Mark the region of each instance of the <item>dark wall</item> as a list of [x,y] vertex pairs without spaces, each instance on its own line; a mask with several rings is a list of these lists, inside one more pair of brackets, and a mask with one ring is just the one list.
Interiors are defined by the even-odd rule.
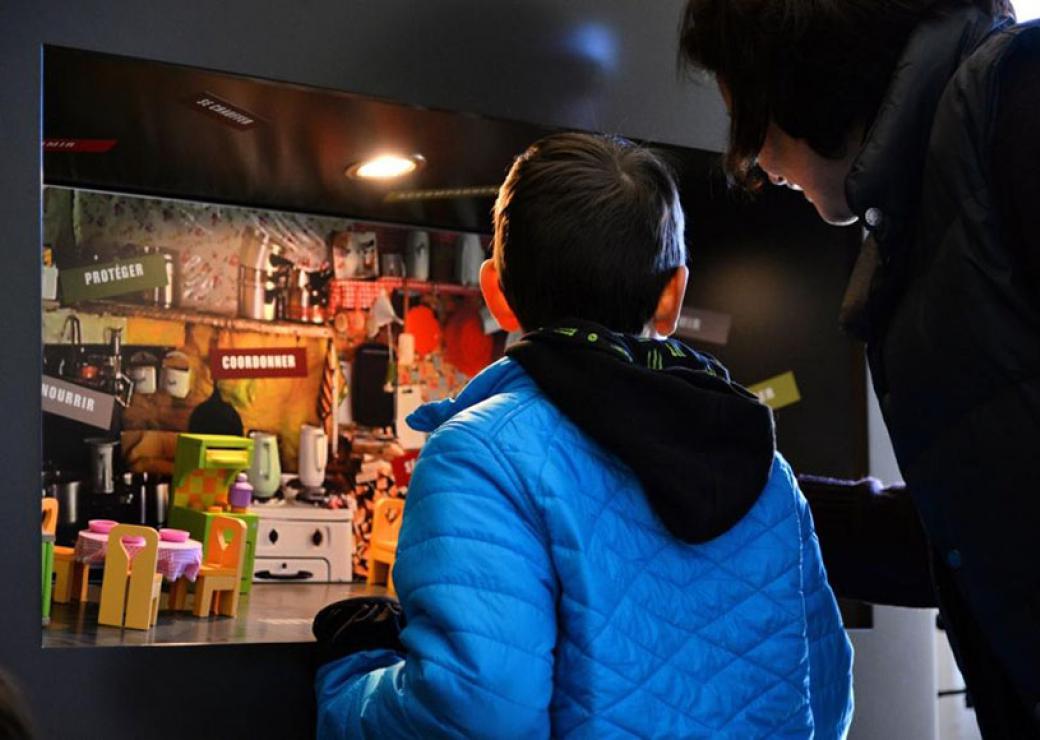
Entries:
[[687,306],[725,313],[733,318],[727,345],[696,344],[699,348],[720,358],[738,382],[750,386],[789,371],[793,372],[802,400],[775,411],[778,447],[797,472],[857,479],[867,474],[865,361],[862,346],[845,335],[838,324],[838,310],[860,240],[858,229],[827,226],[799,193],[772,187],[752,199],[727,191],[723,179],[702,176],[682,183],[691,259]]
[[40,467],[40,295],[40,98],[42,45],[52,44],[160,60],[553,125],[622,132],[635,137],[703,148],[717,147],[726,126],[716,91],[679,83],[675,74],[674,41],[681,0],[526,0],[436,0],[303,0],[293,3],[260,3],[244,0],[200,4],[152,0],[8,0],[0,5],[0,125],[4,160],[0,172],[0,231],[3,241],[0,299],[0,409],[0,469],[4,474],[0,503],[5,604],[0,609],[0,663],[26,687],[42,737],[307,737],[313,734],[307,647],[275,645],[214,648],[40,649],[37,483]]

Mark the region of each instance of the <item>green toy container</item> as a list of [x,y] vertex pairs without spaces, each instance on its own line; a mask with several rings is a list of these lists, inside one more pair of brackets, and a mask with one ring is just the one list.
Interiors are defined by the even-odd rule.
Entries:
[[246,544],[240,593],[248,593],[251,589],[259,520],[256,514],[245,512],[209,511],[211,507],[228,508],[227,492],[239,473],[250,468],[253,450],[253,440],[249,438],[223,435],[179,434],[175,453],[173,477],[173,499],[168,518],[168,527],[186,530],[205,547],[213,517],[228,516],[240,519],[247,525]]

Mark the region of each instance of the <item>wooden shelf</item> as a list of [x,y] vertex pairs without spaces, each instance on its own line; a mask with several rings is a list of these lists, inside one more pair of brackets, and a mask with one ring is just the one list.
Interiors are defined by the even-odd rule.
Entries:
[[396,290],[404,290],[421,293],[441,293],[451,295],[480,295],[480,288],[476,286],[463,285],[455,283],[420,281],[396,277],[382,277],[372,280],[348,279],[334,279],[332,284],[344,288],[363,289],[367,286],[385,289],[389,292]]
[[139,317],[162,321],[202,324],[231,330],[294,336],[332,339],[334,335],[331,326],[291,322],[258,320],[198,312],[182,309],[103,301],[83,302],[63,307],[50,301],[44,303],[44,310],[48,311],[63,308],[77,312],[125,317]]

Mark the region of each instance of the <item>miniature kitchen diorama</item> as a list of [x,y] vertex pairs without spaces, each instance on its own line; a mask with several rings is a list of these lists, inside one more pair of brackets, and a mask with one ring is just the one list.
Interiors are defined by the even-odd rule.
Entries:
[[[132,589],[136,562],[150,551],[141,540],[115,537],[124,523],[157,531],[153,558],[165,584],[160,623],[208,617],[198,585],[222,550],[215,526],[243,522],[243,547],[229,567],[239,572],[235,591],[249,607],[259,584],[371,583],[368,550],[379,500],[406,496],[409,469],[424,439],[403,421],[419,403],[451,394],[500,353],[505,338],[482,309],[475,277],[487,243],[483,236],[61,188],[47,188],[45,219],[55,238],[45,246],[45,272],[55,271],[58,290],[44,301],[44,493],[57,504],[54,553],[56,579],[52,628],[90,618],[91,576],[98,580],[101,614],[106,608],[104,581],[116,567]],[[431,265],[430,254],[449,254],[450,264]],[[308,610],[321,608],[327,587]]]
[[[402,159],[362,158],[372,147],[357,146],[357,156],[341,175],[346,187],[377,194],[377,206],[270,191],[267,198],[222,191],[208,175],[193,183],[191,172],[156,183],[148,166],[132,171],[136,151],[161,143],[48,137],[74,128],[89,135],[112,124],[95,120],[106,106],[76,107],[84,84],[100,91],[117,68],[145,90],[166,89],[170,108],[205,137],[263,146],[214,90],[254,101],[267,92],[275,104],[300,91],[271,83],[67,50],[48,50],[44,193],[43,296],[43,642],[48,646],[310,640],[310,619],[322,606],[356,592],[393,590],[390,569],[410,473],[425,438],[403,421],[419,404],[451,395],[502,353],[507,338],[484,308],[476,282],[489,242],[487,223],[496,174],[461,193],[414,189],[437,181],[407,173],[395,179],[386,167],[434,170],[436,151],[410,150]],[[342,95],[332,102],[370,117],[369,127],[424,131],[448,124],[447,115]],[[489,172],[498,173],[532,133],[518,124]],[[385,209],[388,182],[412,184],[413,190],[397,191],[403,206]],[[204,101],[184,106],[180,85],[205,91]],[[455,201],[456,218],[440,201]]]
[[[421,403],[451,396],[503,351],[509,339],[485,310],[477,287],[479,266],[488,253],[492,199],[514,156],[550,130],[536,125],[399,104],[345,93],[71,49],[44,48],[42,503],[43,646],[311,641],[310,620],[324,606],[355,593],[392,591],[394,551],[412,469],[425,439],[403,421]],[[863,354],[836,328],[834,311],[858,242],[856,234],[769,210],[771,194],[754,206],[722,197],[713,154],[672,147],[693,247],[693,273],[678,335],[723,359],[734,375],[777,411],[777,442],[797,470],[852,479],[865,474]]]

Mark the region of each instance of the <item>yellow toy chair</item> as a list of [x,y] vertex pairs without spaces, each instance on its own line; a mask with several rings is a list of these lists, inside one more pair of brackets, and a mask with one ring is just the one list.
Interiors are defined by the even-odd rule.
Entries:
[[[83,602],[87,601],[87,592],[89,577],[89,566],[76,561],[73,547],[53,545],[51,557],[52,564],[51,568],[54,578],[53,591],[47,592],[52,596],[55,603],[67,603],[75,599]],[[44,534],[49,534],[52,540],[55,534],[58,514],[58,502],[56,498],[43,498],[43,517],[42,526]],[[45,577],[49,583],[51,571]]]
[[53,601],[57,603],[67,603],[74,600],[86,602],[89,582],[89,566],[75,560],[74,548],[55,545],[53,555],[53,566],[55,577],[53,593]]
[[371,585],[386,582],[388,593],[395,594],[392,572],[405,503],[405,499],[388,497],[379,500],[375,505],[368,557],[368,572],[367,583]]
[[241,519],[217,515],[212,521],[206,546],[205,556],[196,582],[193,614],[197,617],[205,617],[213,613],[233,617],[237,615],[241,577],[245,558],[247,526]]
[[[159,536],[157,531],[149,527],[119,524],[109,532],[99,610],[99,624],[145,630],[156,623],[161,591],[162,575],[157,572]],[[123,542],[126,537],[144,538],[144,547],[131,559]]]

